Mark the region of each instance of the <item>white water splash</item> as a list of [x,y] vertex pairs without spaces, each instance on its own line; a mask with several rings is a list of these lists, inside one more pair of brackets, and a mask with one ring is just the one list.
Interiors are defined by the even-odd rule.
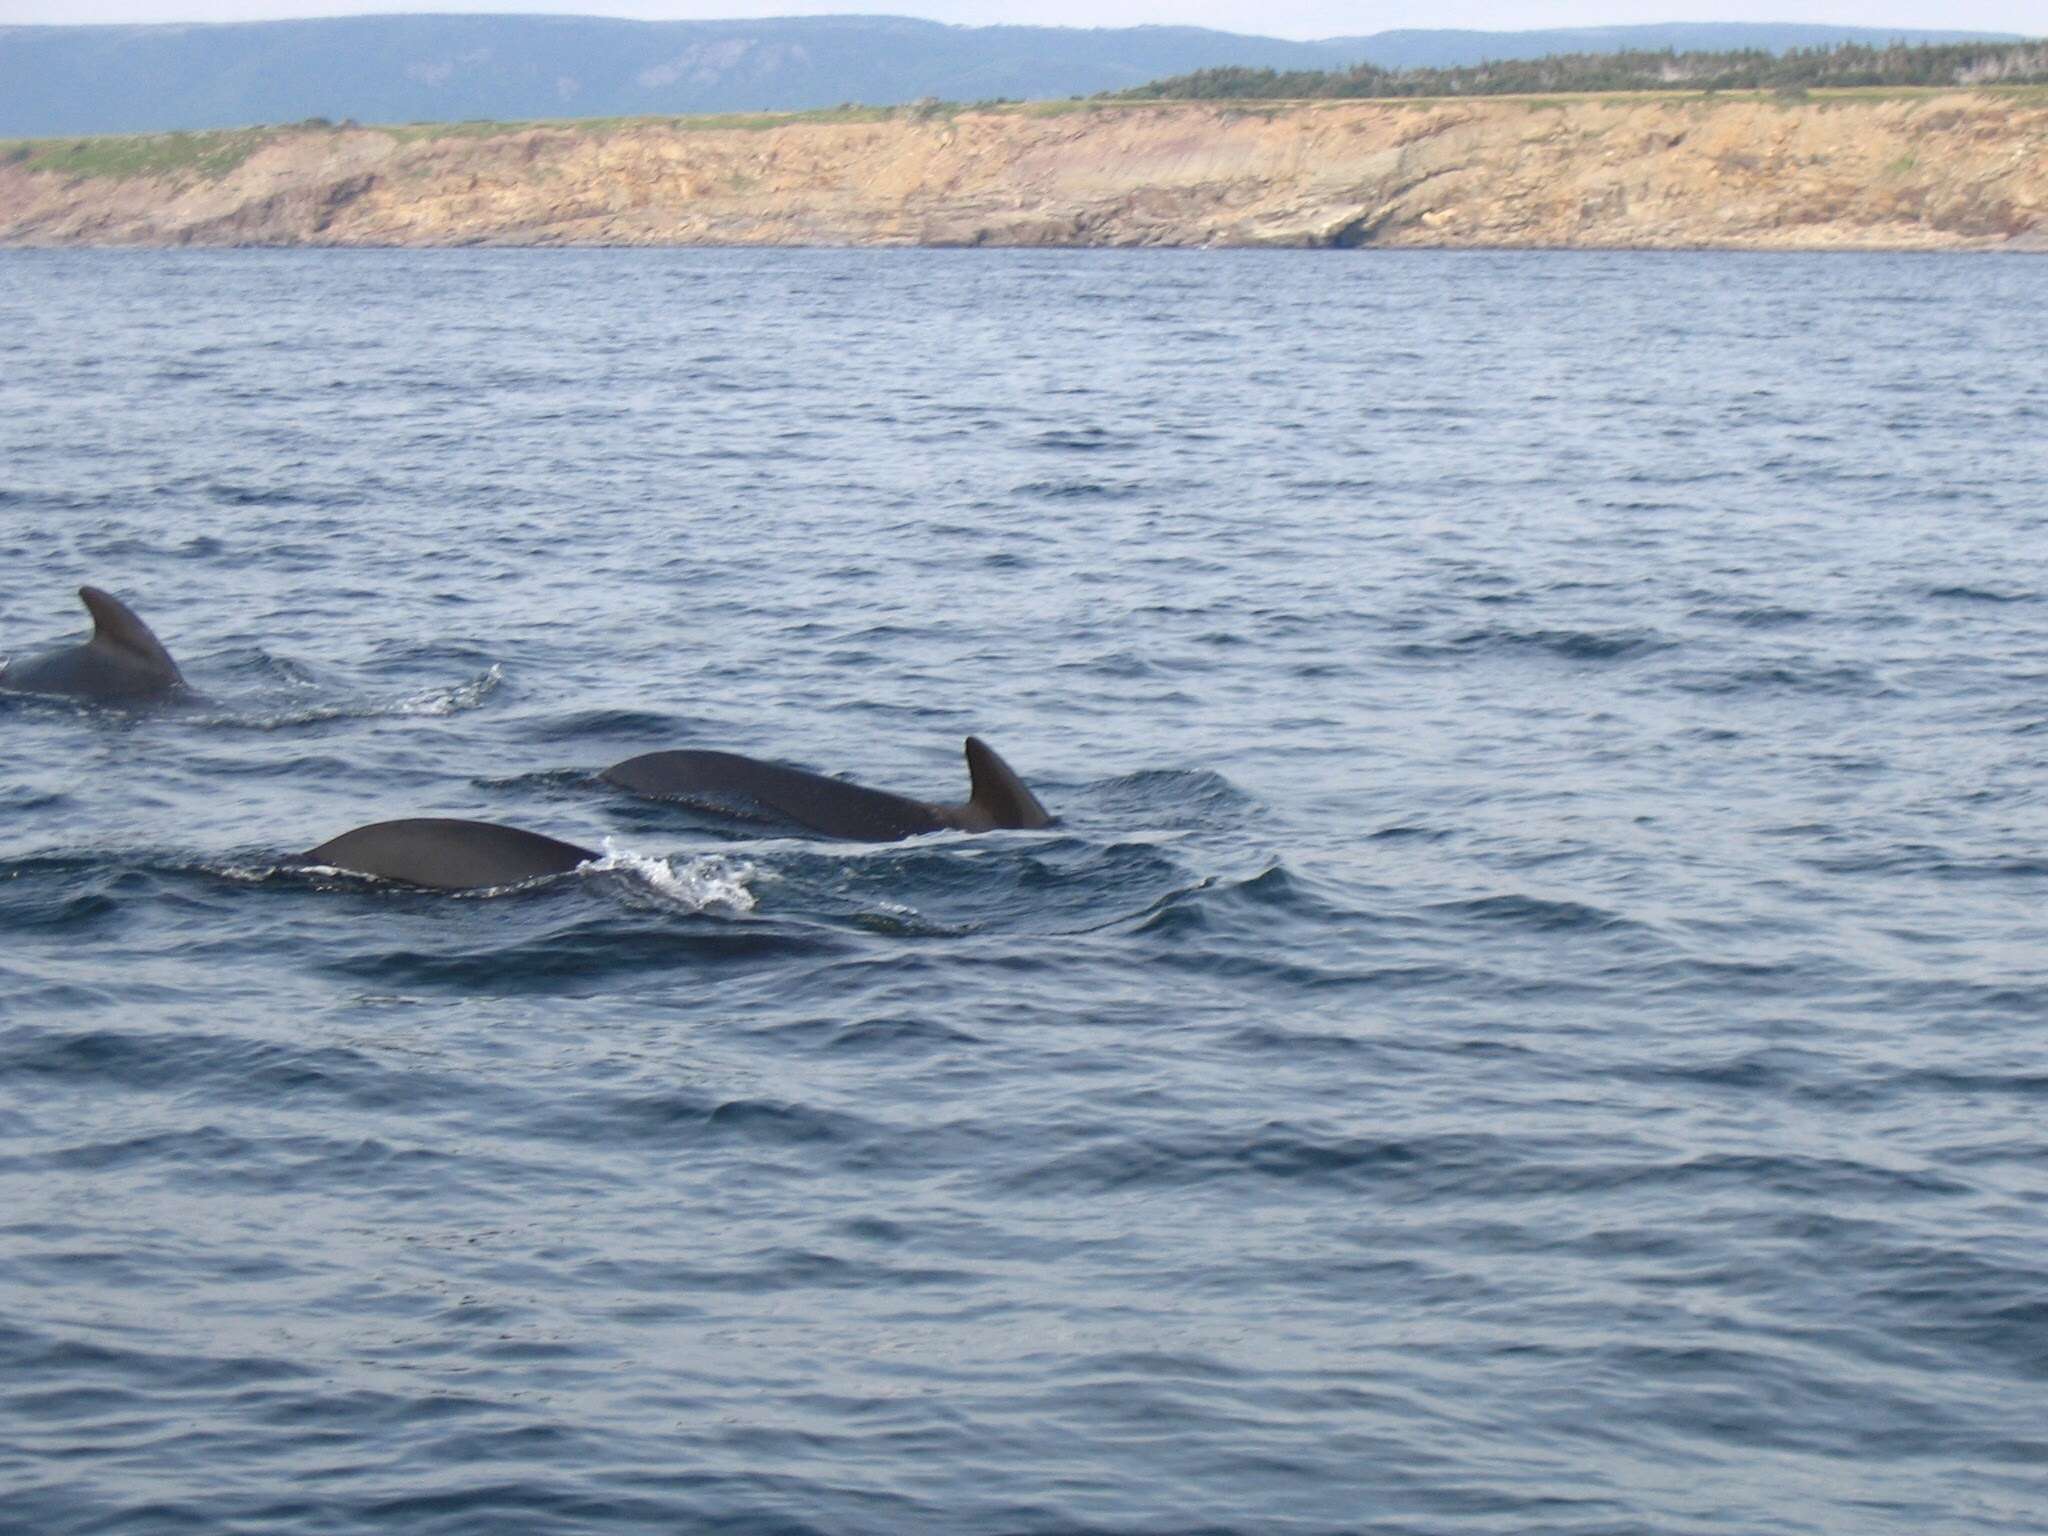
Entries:
[[281,866],[275,864],[267,865],[246,865],[229,864],[220,867],[215,871],[221,878],[238,883],[262,884],[280,872]]
[[494,662],[483,674],[461,685],[427,690],[400,700],[390,707],[390,713],[401,716],[424,717],[448,716],[475,707],[501,684],[503,678],[502,667]]
[[757,904],[748,884],[758,876],[754,865],[707,854],[678,864],[669,860],[645,856],[617,847],[612,837],[604,838],[603,856],[580,867],[589,872],[621,872],[631,875],[661,895],[694,911],[719,904],[740,912],[752,911]]

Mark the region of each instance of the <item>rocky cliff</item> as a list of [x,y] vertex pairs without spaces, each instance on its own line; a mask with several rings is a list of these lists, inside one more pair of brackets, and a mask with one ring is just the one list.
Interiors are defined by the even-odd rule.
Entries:
[[1817,95],[1804,101],[1690,95],[1294,104],[1094,104],[832,113],[770,119],[640,120],[440,129],[302,128],[129,140],[37,141],[0,147],[0,245],[903,244],[1881,248],[2048,247],[2048,90]]

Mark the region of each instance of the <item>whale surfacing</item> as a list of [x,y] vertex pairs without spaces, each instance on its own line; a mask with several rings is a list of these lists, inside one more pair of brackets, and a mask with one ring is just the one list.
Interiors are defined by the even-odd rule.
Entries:
[[511,885],[546,876],[564,874],[600,856],[593,851],[519,828],[463,819],[417,818],[371,824],[343,834],[302,855],[303,862],[430,889],[467,890]]
[[94,632],[87,642],[12,663],[0,672],[0,690],[72,696],[104,701],[130,701],[167,697],[184,689],[184,681],[175,662],[148,626],[115,596],[88,585],[79,589],[79,597],[94,621]]
[[726,752],[686,750],[649,753],[611,766],[600,777],[615,786],[647,798],[675,800],[728,810],[749,804],[826,836],[858,841],[890,841],[943,830],[1039,829],[1051,825],[1052,817],[1006,762],[979,738],[968,737],[964,748],[970,775],[970,798],[956,805],[924,802],[807,771]]

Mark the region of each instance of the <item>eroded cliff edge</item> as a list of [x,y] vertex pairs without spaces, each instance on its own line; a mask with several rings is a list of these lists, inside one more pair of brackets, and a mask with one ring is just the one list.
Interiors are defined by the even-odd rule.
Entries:
[[27,245],[1284,245],[1828,248],[2048,248],[2048,92],[2038,90],[1818,95],[1804,101],[1674,95],[1401,102],[1090,104],[832,114],[776,119],[607,122],[399,129],[302,127],[223,135],[0,146],[0,244]]

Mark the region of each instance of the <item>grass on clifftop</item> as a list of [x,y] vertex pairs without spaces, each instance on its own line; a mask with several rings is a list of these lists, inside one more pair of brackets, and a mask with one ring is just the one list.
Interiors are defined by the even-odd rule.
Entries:
[[288,129],[254,128],[234,130],[139,136],[133,135],[0,142],[0,164],[22,165],[31,170],[64,176],[126,178],[188,173],[203,177],[218,177],[232,171],[258,149]]
[[300,135],[364,131],[382,134],[401,143],[490,137],[542,128],[600,135],[655,125],[684,130],[763,130],[795,124],[883,122],[900,115],[916,118],[959,110],[953,103],[891,108],[850,105],[801,112],[665,117],[624,117],[506,121],[477,120],[371,126],[312,119],[297,123],[225,130],[34,139],[0,140],[0,167],[15,166],[58,176],[116,179],[179,175],[208,179],[227,175],[266,145]]
[[374,130],[406,143],[461,137],[485,137],[544,128],[601,135],[646,126],[662,126],[688,131],[701,130],[758,131],[796,124],[842,124],[883,122],[899,115],[915,115],[922,109],[915,107],[872,107],[846,104],[836,107],[776,113],[662,116],[655,115],[516,120],[472,120],[450,123],[427,122],[377,126]]
[[2048,85],[2003,85],[1968,87],[1864,86],[1820,89],[1798,94],[1677,88],[1661,91],[1561,92],[1519,96],[1273,99],[1076,98],[1039,101],[927,102],[895,107],[842,106],[785,113],[544,119],[365,126],[314,119],[295,124],[212,131],[0,141],[0,168],[14,166],[57,176],[123,179],[175,175],[209,180],[229,174],[259,150],[273,143],[319,134],[376,133],[403,144],[492,137],[541,130],[601,137],[648,127],[684,131],[764,131],[798,125],[837,125],[951,119],[966,113],[1040,119],[1074,114],[1191,107],[1232,115],[1275,115],[1292,110],[1365,105],[1406,109],[1444,104],[1516,103],[1534,111],[1587,102],[1627,105],[1663,101],[1695,106],[1760,100],[1787,107],[1927,99],[1965,93],[2026,105],[2048,105]]

